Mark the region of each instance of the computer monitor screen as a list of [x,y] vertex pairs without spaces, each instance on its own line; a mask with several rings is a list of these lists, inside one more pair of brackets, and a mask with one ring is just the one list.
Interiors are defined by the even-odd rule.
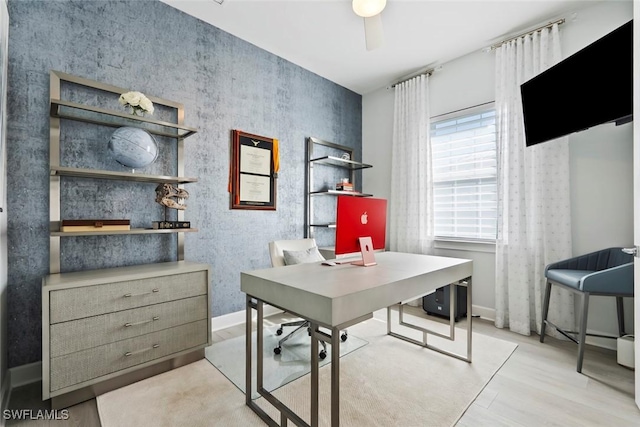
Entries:
[[387,200],[383,199],[367,197],[338,196],[337,203],[336,226],[335,255],[339,255],[360,252],[359,238],[371,236],[374,250],[385,249]]

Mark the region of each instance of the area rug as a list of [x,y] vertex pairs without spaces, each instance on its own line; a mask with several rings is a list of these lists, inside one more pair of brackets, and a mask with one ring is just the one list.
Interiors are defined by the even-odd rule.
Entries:
[[[366,340],[369,344],[341,358],[340,375],[341,404],[340,408],[341,426],[400,426],[404,427],[433,426],[453,426],[477,396],[515,350],[515,344],[480,334],[473,334],[473,363],[470,364],[386,335],[386,324],[375,318],[349,328],[349,332]],[[99,396],[97,402],[102,427],[141,426],[259,426],[265,424],[244,404],[245,395],[205,359]],[[276,390],[274,394],[309,423],[310,375],[306,375]],[[330,426],[330,364],[320,369],[320,426]],[[278,421],[280,415],[261,397],[255,401]],[[459,341],[465,342],[464,331],[458,329]],[[446,345],[447,341],[434,340],[433,344]],[[459,351],[461,346],[457,343],[452,345]]]
[[[278,346],[278,341],[286,335],[278,336],[275,332],[277,327],[265,329],[264,335],[263,358],[263,386],[269,391],[273,391],[286,384],[310,372],[310,338],[306,332],[301,332],[294,335],[283,345],[280,355],[275,355],[273,349]],[[245,379],[245,353],[246,346],[245,335],[217,343],[205,349],[205,357],[211,363],[237,387],[244,393],[246,388]],[[368,344],[367,341],[349,333],[346,341],[340,343],[340,353],[341,357]],[[256,332],[253,331],[253,368],[255,373],[257,356],[256,347]],[[327,357],[319,363],[321,367],[330,362],[332,346],[327,345]],[[252,388],[252,398],[256,399],[259,395],[256,390],[256,381],[254,377]]]

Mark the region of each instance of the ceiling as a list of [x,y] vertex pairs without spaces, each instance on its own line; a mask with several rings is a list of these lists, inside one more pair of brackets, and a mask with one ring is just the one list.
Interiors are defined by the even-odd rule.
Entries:
[[165,3],[360,94],[365,94],[390,84],[419,70],[440,64],[472,52],[480,50],[492,44],[560,17],[571,19],[572,12],[598,1],[565,0],[561,1],[527,0],[492,1],[470,0],[389,0],[381,15],[384,32],[384,46],[368,52],[365,47],[364,21],[352,11],[350,0],[225,0],[219,5],[220,0],[161,0]]

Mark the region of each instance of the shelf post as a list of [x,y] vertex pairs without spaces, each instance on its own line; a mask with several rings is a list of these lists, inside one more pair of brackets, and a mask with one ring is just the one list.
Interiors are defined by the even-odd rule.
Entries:
[[[51,224],[60,223],[60,176],[50,176],[49,203],[50,228]],[[50,158],[49,162],[51,167],[56,167],[60,166],[60,118],[56,117],[50,116]],[[60,272],[60,236],[50,236],[49,265],[49,269],[51,274]],[[61,92],[61,85],[60,78],[55,72],[50,71],[50,97],[59,99]]]

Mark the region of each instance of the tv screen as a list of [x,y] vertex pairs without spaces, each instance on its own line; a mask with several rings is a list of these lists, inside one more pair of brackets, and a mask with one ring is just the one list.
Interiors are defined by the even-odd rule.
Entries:
[[554,139],[604,123],[615,121],[619,124],[626,123],[632,119],[633,103],[633,20],[625,24],[521,85],[521,89],[526,147]]
[[337,203],[335,254],[338,255],[360,252],[359,237],[372,237],[373,249],[377,250],[381,249],[385,249],[386,239],[386,220],[387,200],[383,199],[368,197],[338,196]]

